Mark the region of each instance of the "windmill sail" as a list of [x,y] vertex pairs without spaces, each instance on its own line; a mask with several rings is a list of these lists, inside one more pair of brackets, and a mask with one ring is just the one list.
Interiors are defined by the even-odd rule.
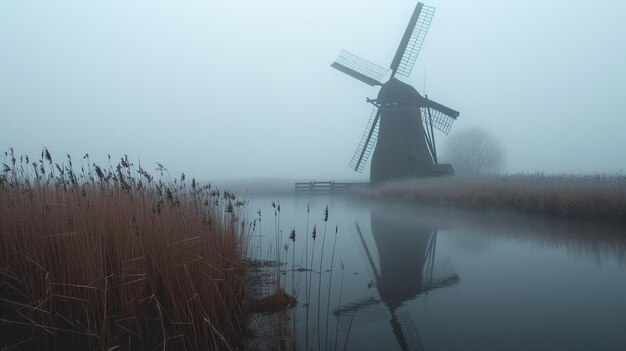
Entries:
[[382,86],[381,80],[389,71],[389,69],[382,67],[363,59],[344,50],[342,50],[337,59],[331,66],[332,67],[357,79],[371,86]]
[[393,74],[397,73],[405,77],[409,77],[426,36],[434,14],[435,8],[427,6],[420,2],[416,7],[399,46],[395,56],[392,62],[391,67]]
[[436,110],[424,107],[425,108],[421,108],[422,119],[425,125],[433,125],[433,128],[437,129],[447,135],[455,119]]
[[459,112],[442,105],[431,100],[425,100],[424,106],[420,108],[422,119],[425,124],[430,125],[435,128],[447,135],[454,121],[459,116]]
[[364,133],[358,146],[349,164],[351,168],[358,172],[362,172],[367,161],[374,148],[378,136],[379,126],[378,122],[381,112],[377,107],[374,107]]

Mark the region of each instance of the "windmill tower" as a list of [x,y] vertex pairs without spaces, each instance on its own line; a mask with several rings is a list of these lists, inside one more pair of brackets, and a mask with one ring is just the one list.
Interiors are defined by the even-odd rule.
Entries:
[[[438,164],[434,133],[435,128],[447,135],[454,120],[459,116],[459,112],[433,101],[422,95],[413,87],[397,79],[396,75],[409,77],[423,43],[434,13],[434,8],[419,2],[416,7],[406,29],[389,69],[374,64],[343,50],[336,61],[330,66],[371,86],[381,86],[377,99],[367,99],[374,107],[364,134],[350,163],[350,167],[356,171],[361,172],[373,150],[370,177],[371,183],[378,183],[389,180],[452,173],[452,167],[448,165]],[[390,73],[390,78],[385,84],[380,81]]]

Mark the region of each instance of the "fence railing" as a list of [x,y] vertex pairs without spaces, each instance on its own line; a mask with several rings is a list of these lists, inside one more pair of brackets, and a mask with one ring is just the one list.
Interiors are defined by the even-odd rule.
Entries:
[[369,186],[369,183],[359,183],[339,182],[327,181],[325,182],[314,181],[310,182],[301,182],[295,183],[295,194],[320,194],[339,193],[344,191],[349,188],[361,187],[365,187]]

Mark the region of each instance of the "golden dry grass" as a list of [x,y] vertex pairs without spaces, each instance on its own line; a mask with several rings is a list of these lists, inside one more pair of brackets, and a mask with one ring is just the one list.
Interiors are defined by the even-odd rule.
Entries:
[[244,277],[244,260],[247,229],[235,213],[241,204],[233,195],[186,181],[184,176],[166,182],[154,179],[150,173],[133,165],[124,157],[117,166],[104,169],[90,163],[87,154],[83,159],[82,173],[75,173],[70,156],[60,164],[55,164],[45,148],[41,158],[30,164],[27,157],[16,158],[11,150],[5,154],[5,163],[0,174],[0,341],[0,349],[130,349],[225,350],[242,348],[244,344],[246,284]]
[[456,206],[476,208],[492,208],[511,209],[523,212],[575,218],[626,222],[626,176],[618,175],[565,175],[519,174],[517,175],[499,175],[476,177],[452,177],[421,179],[388,183],[372,190],[366,190],[360,194],[367,196],[394,199],[448,206]]

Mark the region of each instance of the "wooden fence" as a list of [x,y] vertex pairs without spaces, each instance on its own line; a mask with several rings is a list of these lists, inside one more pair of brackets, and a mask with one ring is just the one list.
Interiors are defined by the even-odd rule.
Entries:
[[361,187],[365,187],[369,186],[369,183],[357,183],[339,182],[327,181],[323,182],[315,181],[310,182],[301,182],[295,183],[295,194],[323,194],[340,193],[344,191],[349,188]]

